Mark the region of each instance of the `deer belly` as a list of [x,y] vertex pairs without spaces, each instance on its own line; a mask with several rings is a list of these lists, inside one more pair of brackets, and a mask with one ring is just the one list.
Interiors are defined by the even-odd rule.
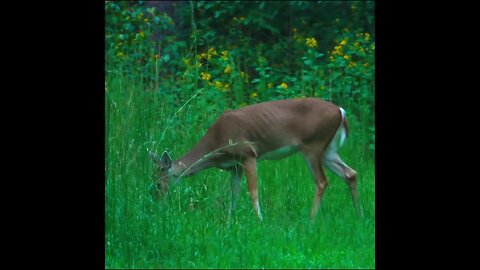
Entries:
[[282,147],[269,152],[267,152],[260,156],[259,160],[273,160],[282,159],[291,155],[295,153],[299,150],[297,146],[292,145],[288,145],[283,147]]

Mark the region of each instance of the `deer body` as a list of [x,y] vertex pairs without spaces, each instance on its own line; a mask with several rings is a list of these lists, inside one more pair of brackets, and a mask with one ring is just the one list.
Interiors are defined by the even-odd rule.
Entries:
[[322,164],[326,166],[345,179],[351,190],[354,205],[357,209],[356,180],[356,172],[343,163],[336,152],[336,146],[338,138],[346,136],[348,126],[345,118],[344,111],[332,103],[313,98],[305,98],[267,102],[247,106],[237,110],[226,111],[216,120],[203,137],[187,154],[172,162],[166,151],[161,158],[153,156],[160,169],[157,188],[153,189],[152,193],[168,190],[168,179],[189,176],[199,171],[212,167],[223,169],[231,172],[232,203],[230,207],[230,213],[233,211],[239,191],[239,182],[245,172],[251,198],[258,217],[262,219],[258,198],[256,164],[257,160],[272,159],[281,159],[300,151],[303,154],[313,176],[316,187],[313,206],[311,212],[311,219],[315,217],[320,200],[328,183],[323,171]]

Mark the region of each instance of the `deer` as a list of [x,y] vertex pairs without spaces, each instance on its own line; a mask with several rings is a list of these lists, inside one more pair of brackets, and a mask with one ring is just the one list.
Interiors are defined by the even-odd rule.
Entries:
[[323,165],[334,173],[344,179],[349,188],[355,210],[359,214],[357,191],[357,172],[344,163],[337,152],[337,144],[343,145],[348,133],[348,124],[345,110],[330,102],[317,98],[297,98],[264,102],[247,106],[234,110],[228,110],[222,113],[196,145],[184,155],[173,161],[166,150],[160,157],[151,151],[150,154],[157,167],[154,181],[149,190],[152,199],[157,199],[168,192],[169,185],[178,182],[181,178],[190,176],[209,168],[217,168],[231,172],[230,188],[231,192],[231,201],[229,209],[229,220],[235,208],[240,190],[241,179],[245,173],[249,193],[253,204],[253,208],[258,218],[263,220],[258,197],[257,162],[263,160],[276,160],[285,158],[298,152],[302,154],[313,177],[315,188],[313,203],[309,217],[313,221],[317,213],[321,199],[329,183],[325,174]]

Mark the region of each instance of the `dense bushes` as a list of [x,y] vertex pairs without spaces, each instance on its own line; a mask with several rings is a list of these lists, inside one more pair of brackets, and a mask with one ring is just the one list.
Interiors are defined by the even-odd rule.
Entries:
[[169,15],[154,7],[148,7],[143,1],[133,2],[113,2],[107,1],[105,5],[106,19],[105,48],[106,75],[117,74],[139,80],[145,91],[159,91],[164,98],[173,104],[180,105],[200,90],[206,106],[237,107],[266,100],[312,96],[330,100],[346,108],[350,116],[362,123],[361,130],[365,132],[366,144],[374,151],[375,66],[374,2],[300,1],[246,1],[224,2],[216,1],[166,2],[174,9]]

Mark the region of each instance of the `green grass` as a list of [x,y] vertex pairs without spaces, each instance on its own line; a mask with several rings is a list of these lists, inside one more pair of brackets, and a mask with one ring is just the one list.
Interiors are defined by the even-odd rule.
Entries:
[[[213,168],[189,178],[184,178],[161,202],[153,203],[147,192],[155,169],[147,150],[169,151],[173,158],[178,158],[197,142],[219,114],[206,111],[201,94],[184,107],[167,127],[166,122],[181,107],[168,106],[158,91],[145,91],[143,84],[125,81],[110,74],[107,78],[106,105],[106,123],[105,242],[106,268],[342,268],[375,268],[375,170],[374,157],[359,145],[362,140],[361,124],[353,117],[349,119],[351,128],[349,137],[340,151],[343,160],[359,173],[359,202],[363,210],[363,217],[356,217],[348,188],[342,179],[328,171],[327,176],[331,184],[325,192],[315,224],[310,224],[309,213],[314,193],[313,181],[303,158],[298,154],[280,161],[263,161],[258,164],[259,184],[259,198],[264,220],[259,222],[254,214],[244,177],[242,183],[242,190],[235,215],[231,222],[227,222],[228,208],[230,201],[230,174]],[[164,139],[159,141],[165,129]]]

